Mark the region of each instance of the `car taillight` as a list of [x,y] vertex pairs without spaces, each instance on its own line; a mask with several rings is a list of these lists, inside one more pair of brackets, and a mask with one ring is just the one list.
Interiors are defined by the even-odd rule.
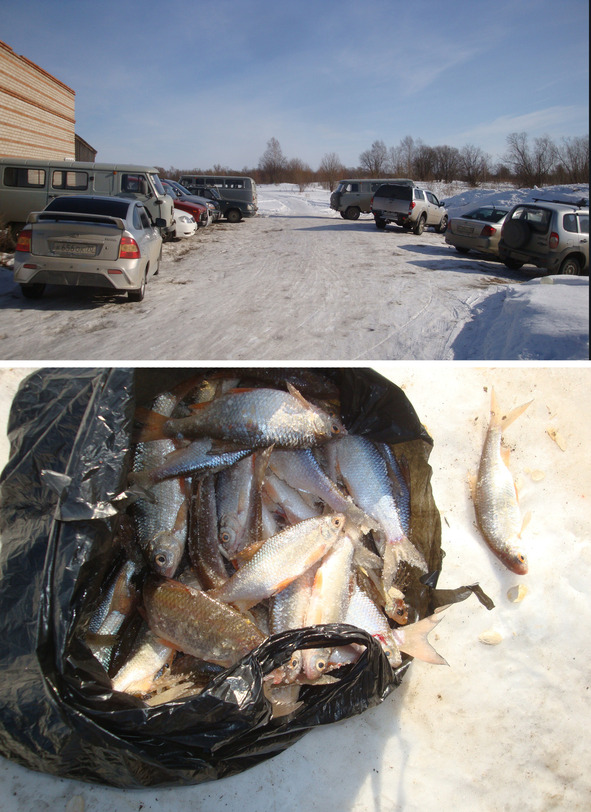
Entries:
[[32,234],[30,229],[25,228],[19,233],[15,250],[17,252],[25,252],[30,253],[31,249],[31,240]]
[[412,200],[409,206],[409,211],[411,211],[415,208],[416,204],[416,202]]
[[141,255],[139,247],[136,241],[132,237],[122,236],[120,244],[119,258],[124,259],[139,259]]
[[551,249],[555,249],[558,247],[559,243],[559,236],[556,232],[552,232],[549,239],[549,245]]
[[496,228],[490,225],[485,225],[487,226],[484,226],[481,232],[480,236],[484,237],[488,237],[493,236],[496,232]]

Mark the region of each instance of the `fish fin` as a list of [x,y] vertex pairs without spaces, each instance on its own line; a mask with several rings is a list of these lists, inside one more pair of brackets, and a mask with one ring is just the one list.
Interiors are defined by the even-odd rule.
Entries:
[[495,388],[491,388],[491,425],[501,426],[503,431],[517,419],[528,407],[533,401],[533,399],[515,408],[505,415],[502,415],[494,389]]
[[212,401],[206,401],[202,403],[197,403],[189,404],[188,407],[192,413],[196,413],[210,406]]
[[389,587],[393,580],[397,572],[400,565],[405,562],[420,569],[424,572],[428,572],[428,567],[422,554],[412,543],[408,538],[404,537],[395,541],[387,541],[384,552],[383,580],[385,589]]
[[530,522],[532,515],[531,511],[528,511],[524,516],[522,522],[521,528],[518,534],[519,538],[521,535]]
[[470,491],[471,497],[473,501],[476,501],[476,493],[477,475],[472,472],[468,472],[468,484]]
[[438,616],[446,607],[440,607],[436,613],[417,622],[407,625],[403,629],[396,630],[395,637],[398,646],[400,650],[419,660],[433,664],[448,665],[447,661],[439,654],[427,639],[429,634],[436,625],[441,621],[442,617]]
[[311,409],[312,407],[309,401],[305,399],[297,389],[290,383],[286,382],[288,393],[298,400],[304,408]]
[[500,454],[502,462],[504,463],[506,467],[509,467],[510,459],[510,449],[507,447],[503,447],[503,445],[500,449]]
[[170,419],[166,416],[143,407],[137,407],[135,413],[135,420],[138,425],[134,428],[133,441],[137,443],[148,442],[154,440],[167,439],[167,435],[163,431],[164,424]]

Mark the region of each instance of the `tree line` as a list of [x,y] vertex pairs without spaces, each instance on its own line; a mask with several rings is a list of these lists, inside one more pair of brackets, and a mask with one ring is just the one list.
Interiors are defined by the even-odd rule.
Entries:
[[348,177],[403,177],[425,181],[449,182],[457,180],[476,186],[486,182],[510,182],[522,187],[589,182],[589,136],[565,137],[558,143],[547,136],[530,139],[526,132],[508,134],[506,141],[506,151],[497,163],[477,145],[468,144],[460,149],[446,145],[430,146],[411,136],[405,136],[397,146],[389,147],[381,140],[377,140],[359,155],[358,167],[346,167],[335,152],[325,154],[315,171],[300,158],[286,158],[278,140],[274,136],[269,140],[257,166],[252,168],[245,167],[238,171],[217,165],[209,170],[162,170],[167,177],[179,178],[181,174],[238,174],[253,177],[257,183],[295,183],[302,189],[314,182],[320,182],[332,191],[340,179]]

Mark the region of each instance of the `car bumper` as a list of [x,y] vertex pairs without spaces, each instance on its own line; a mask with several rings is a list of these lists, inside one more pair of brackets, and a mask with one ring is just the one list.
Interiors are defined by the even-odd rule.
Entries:
[[498,257],[498,241],[493,244],[489,238],[475,238],[465,237],[461,235],[451,234],[446,233],[445,238],[446,243],[452,246],[474,251],[492,254]]
[[90,262],[86,265],[71,260],[47,259],[35,257],[28,257],[19,262],[15,261],[13,276],[15,282],[19,284],[35,284],[40,283],[56,285],[94,287],[125,291],[139,289],[143,274],[143,260],[134,260],[106,262],[102,263]]
[[499,256],[503,262],[509,260],[522,263],[524,265],[533,265],[539,268],[548,270],[552,273],[559,270],[561,264],[565,256],[564,254],[555,255],[551,254],[547,254],[539,257],[531,253],[511,248],[509,249],[501,244],[499,247]]

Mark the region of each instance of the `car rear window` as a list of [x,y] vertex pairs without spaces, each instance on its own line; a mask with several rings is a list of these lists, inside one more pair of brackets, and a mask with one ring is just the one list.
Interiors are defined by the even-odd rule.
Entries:
[[506,215],[508,210],[492,208],[493,207],[483,207],[461,216],[465,219],[470,219],[483,221],[493,223],[498,223]]
[[412,187],[399,185],[387,184],[379,188],[376,193],[376,196],[384,197],[394,199],[401,199],[410,201],[412,198]]
[[518,206],[514,211],[512,215],[512,219],[523,220],[529,224],[533,231],[543,234],[547,233],[550,223],[552,215],[552,211],[544,208],[531,206]]
[[125,219],[127,216],[129,205],[126,201],[114,200],[107,197],[101,198],[83,198],[72,196],[55,197],[47,206],[45,211],[55,211],[73,213],[83,213],[117,217]]

